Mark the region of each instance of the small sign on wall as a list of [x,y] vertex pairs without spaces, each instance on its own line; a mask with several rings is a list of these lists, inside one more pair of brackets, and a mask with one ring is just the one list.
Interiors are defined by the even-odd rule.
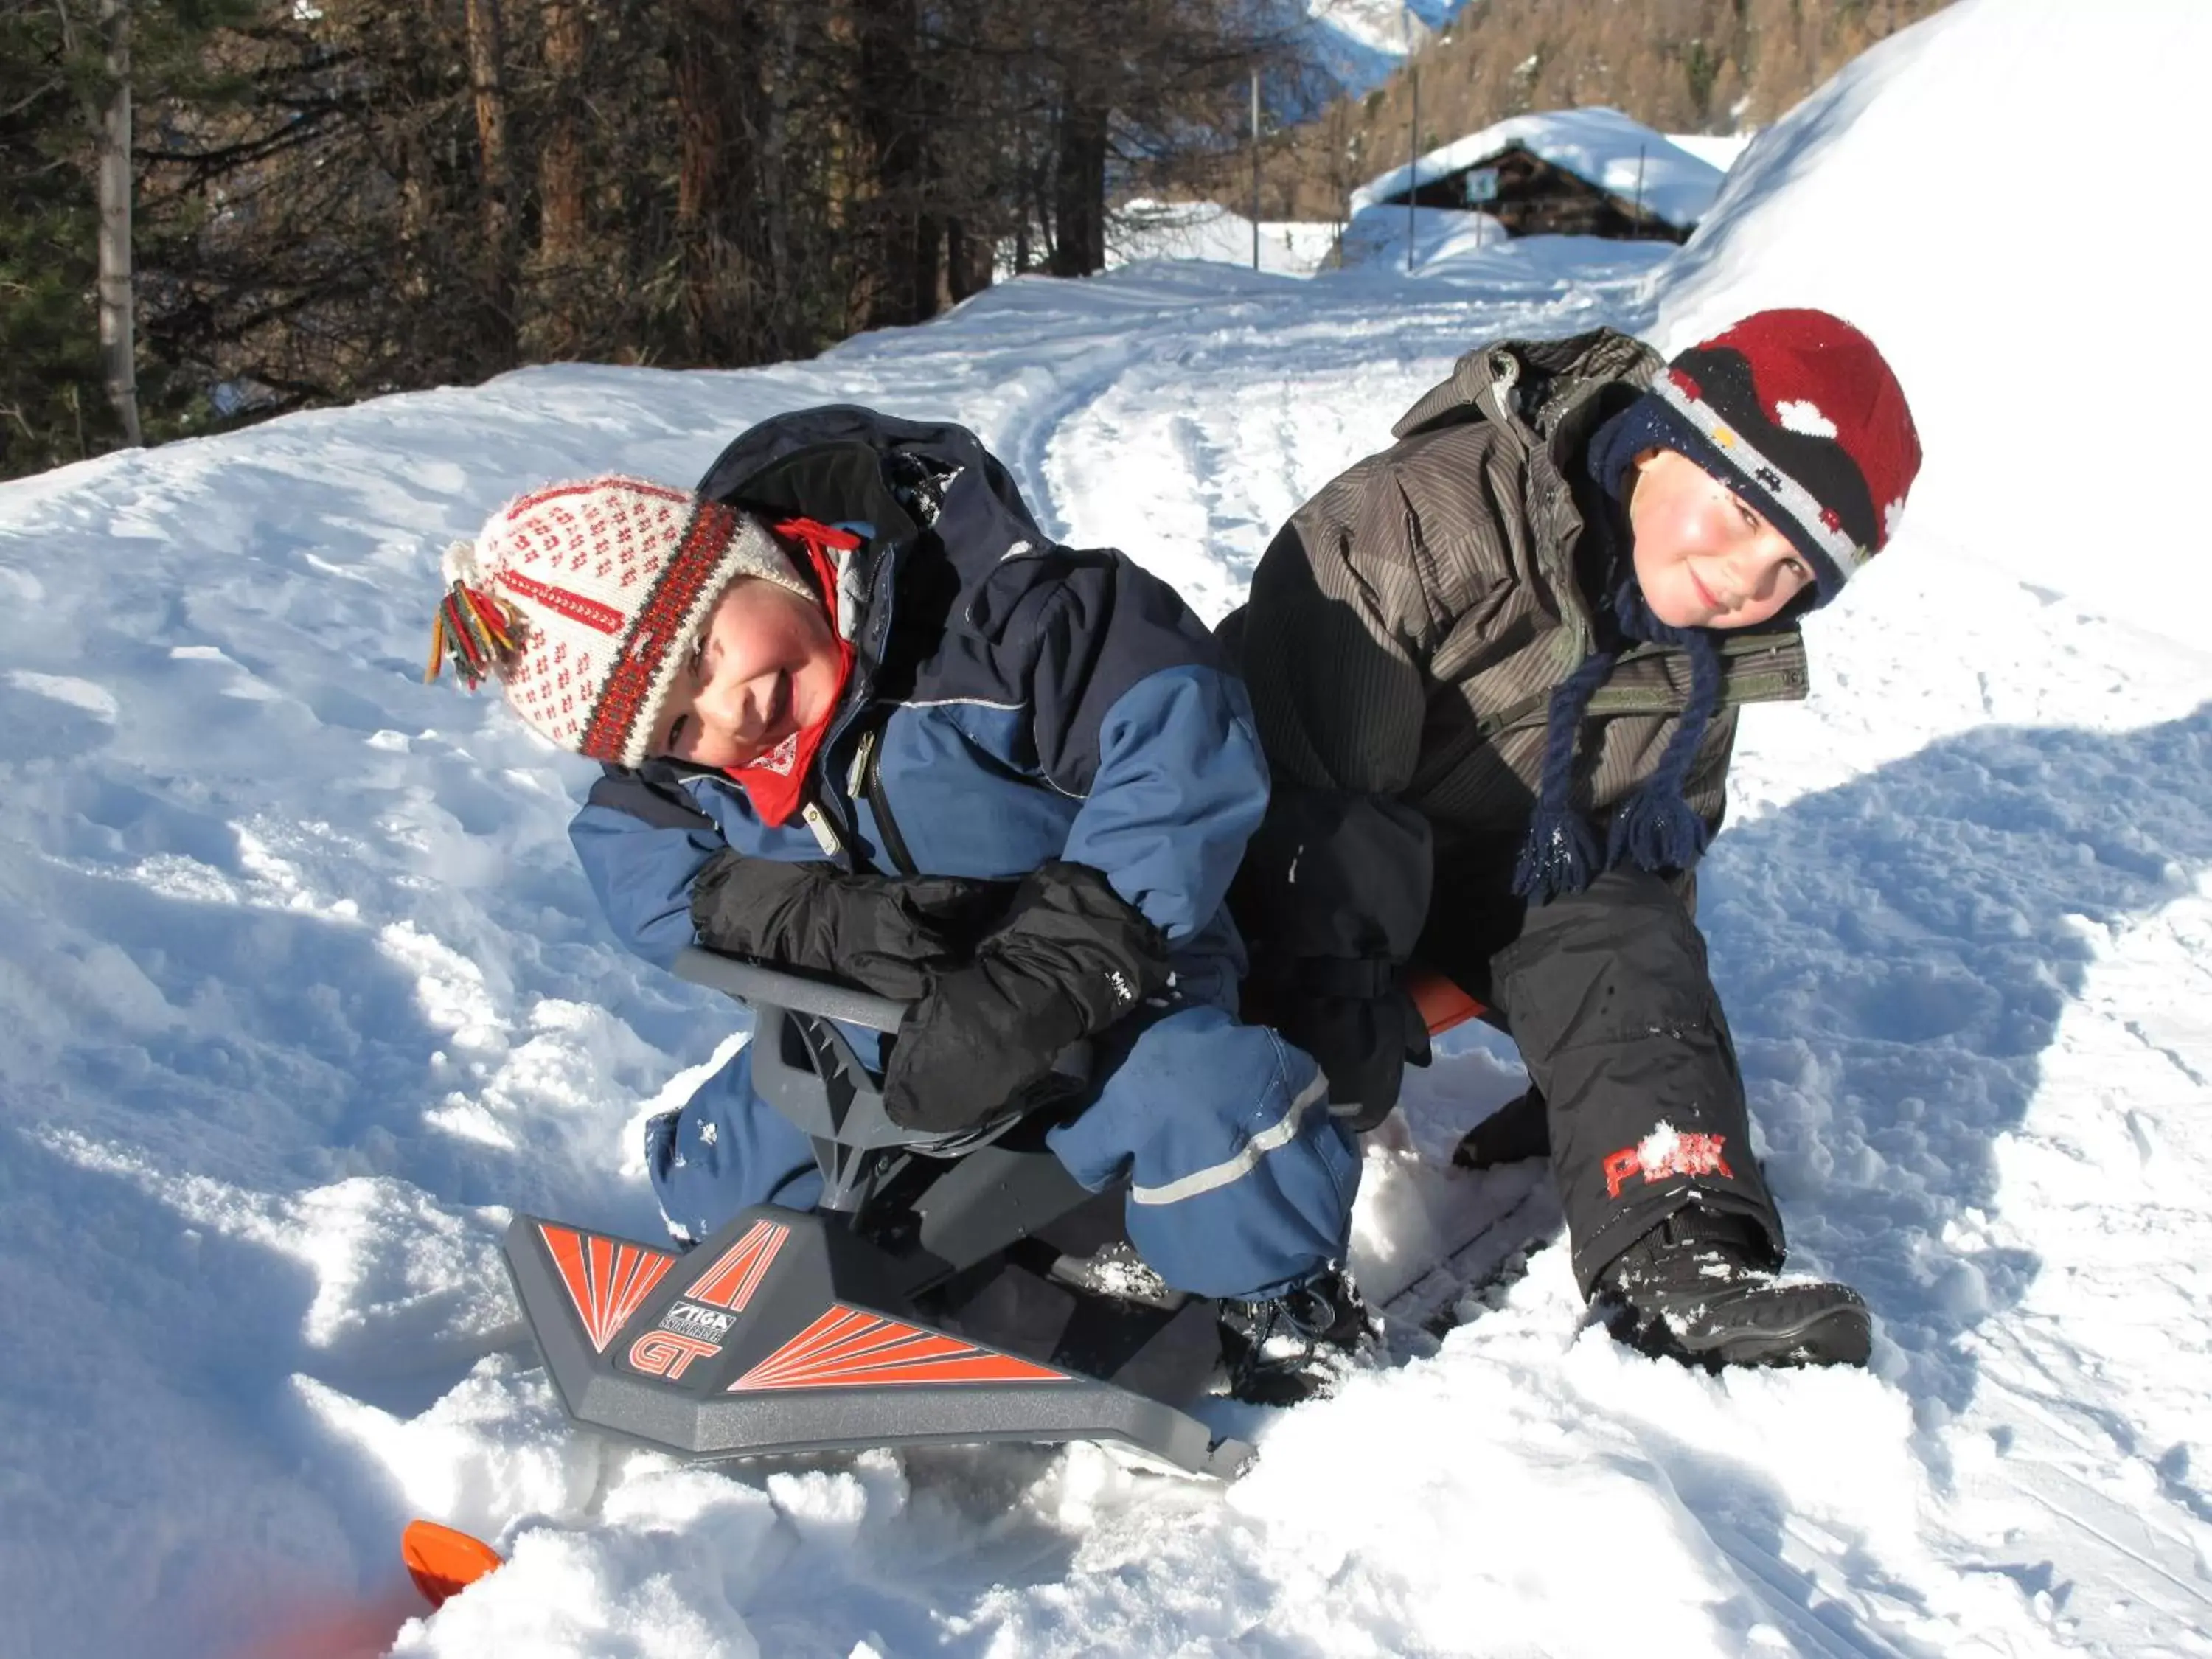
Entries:
[[1463,175],[1465,203],[1473,207],[1495,201],[1498,196],[1499,172],[1496,167],[1471,168]]

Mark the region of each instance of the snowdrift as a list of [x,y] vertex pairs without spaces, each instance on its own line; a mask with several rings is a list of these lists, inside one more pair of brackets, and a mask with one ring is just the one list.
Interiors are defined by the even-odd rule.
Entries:
[[[1149,260],[1200,260],[1251,267],[1255,252],[1254,222],[1248,217],[1212,202],[1170,203],[1139,198],[1127,203],[1110,217],[1108,231],[1108,269]],[[1339,227],[1326,222],[1262,222],[1259,224],[1257,245],[1261,270],[1275,275],[1310,276],[1321,268],[1334,251]]]
[[2197,319],[2204,244],[2194,216],[2179,205],[2174,166],[2197,149],[2202,68],[2212,49],[2212,9],[2160,0],[2084,7],[2061,0],[1967,0],[1869,51],[1755,140],[1681,255],[1658,276],[1659,343],[1673,351],[1762,305],[1819,305],[1850,318],[1881,342],[1911,397],[1929,460],[1910,515],[1923,556],[1941,546],[1972,547],[2012,574],[2145,626],[2198,639],[2212,588],[2212,532],[2179,500],[2199,446],[2172,348]]

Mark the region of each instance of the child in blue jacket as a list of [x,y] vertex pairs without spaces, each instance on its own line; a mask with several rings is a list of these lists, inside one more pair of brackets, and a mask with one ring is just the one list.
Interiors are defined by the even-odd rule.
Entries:
[[[471,681],[493,673],[515,711],[551,741],[605,765],[570,833],[582,865],[617,935],[663,967],[694,944],[914,1001],[885,1069],[885,1107],[898,1122],[950,1132],[981,1121],[1042,1079],[1068,1043],[1092,1039],[1099,1067],[1087,1102],[1048,1132],[1051,1149],[1087,1188],[1126,1179],[1130,1242],[1170,1285],[1221,1299],[1246,1391],[1272,1398],[1312,1386],[1364,1325],[1343,1263],[1359,1158],[1308,1054],[1234,1013],[1244,952],[1223,900],[1267,799],[1267,775],[1244,691],[1181,599],[1119,552],[1059,547],[1041,532],[1005,471],[969,431],[837,405],[776,416],[737,438],[693,492],[618,477],[548,486],[518,499],[449,556],[437,637]],[[810,1206],[820,1188],[810,1142],[755,1095],[744,1050],[652,1133],[648,1167],[672,1233],[690,1243],[753,1203]]]

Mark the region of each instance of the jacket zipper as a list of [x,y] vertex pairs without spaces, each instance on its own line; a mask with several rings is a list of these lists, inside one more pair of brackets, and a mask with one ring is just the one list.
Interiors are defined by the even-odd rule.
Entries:
[[[819,791],[820,800],[809,800],[802,808],[801,817],[826,855],[840,861],[850,856],[840,838],[841,816],[819,803],[833,799],[825,788]],[[843,707],[835,716],[819,749],[823,757],[832,752],[869,702],[865,678],[856,687],[848,685]],[[878,601],[864,619],[872,635],[871,647],[878,647],[889,626],[888,604]],[[885,544],[868,572],[872,581],[881,575],[897,550],[898,544]],[[857,648],[861,643],[857,623],[851,635]],[[826,764],[818,759],[816,764],[826,784]],[[857,823],[847,830],[859,839]]]
[[878,763],[881,727],[877,726],[864,734],[854,758],[853,773],[860,781],[860,790],[873,813],[883,849],[902,876],[911,878],[920,873],[890,810],[886,791],[881,781]]

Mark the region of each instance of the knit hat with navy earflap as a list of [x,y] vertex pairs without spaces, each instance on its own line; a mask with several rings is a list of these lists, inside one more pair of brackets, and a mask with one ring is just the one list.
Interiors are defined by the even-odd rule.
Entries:
[[749,514],[681,489],[621,476],[544,486],[496,512],[474,542],[455,543],[443,560],[447,588],[436,619],[428,678],[434,678],[448,654],[469,686],[495,675],[508,702],[530,726],[564,750],[631,768],[642,764],[671,690],[716,601],[734,578],[757,576],[819,603],[765,524]]
[[1784,309],[1759,312],[1674,357],[1633,411],[1638,450],[1660,446],[1681,453],[1735,491],[1795,544],[1814,571],[1818,604],[1829,603],[1893,535],[1922,459],[1919,440],[1902,387],[1872,341],[1847,322],[1821,310]]
[[[1900,385],[1871,341],[1845,321],[1820,310],[1761,311],[1673,358],[1643,396],[1592,434],[1586,455],[1589,471],[1613,500],[1624,527],[1638,455],[1659,447],[1680,453],[1730,489],[1788,538],[1814,571],[1813,605],[1827,604],[1893,534],[1922,458],[1917,434]],[[1693,682],[1675,730],[1645,781],[1613,809],[1604,838],[1573,804],[1578,736],[1593,699],[1620,659],[1620,647],[1595,651],[1552,693],[1537,798],[1515,874],[1514,890],[1538,903],[1584,888],[1603,870],[1629,866],[1655,872],[1689,871],[1702,858],[1711,830],[1686,799],[1686,782],[1723,697],[1723,669],[1710,629],[1668,626],[1652,613],[1632,574],[1625,571],[1609,604],[1621,641],[1674,645],[1688,659]]]

